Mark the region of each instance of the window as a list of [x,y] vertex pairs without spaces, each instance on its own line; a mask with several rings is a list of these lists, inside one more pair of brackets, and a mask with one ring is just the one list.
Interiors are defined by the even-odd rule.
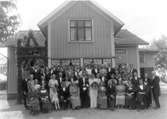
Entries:
[[128,62],[127,59],[127,53],[126,49],[121,48],[123,49],[116,48],[115,51],[116,60],[116,64],[126,64]]
[[70,41],[92,41],[92,20],[70,20]]
[[144,53],[141,53],[140,56],[140,63],[144,63]]

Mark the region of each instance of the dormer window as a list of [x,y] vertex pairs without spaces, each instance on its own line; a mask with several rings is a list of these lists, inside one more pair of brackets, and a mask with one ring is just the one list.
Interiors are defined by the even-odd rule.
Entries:
[[70,20],[70,41],[92,41],[92,20]]

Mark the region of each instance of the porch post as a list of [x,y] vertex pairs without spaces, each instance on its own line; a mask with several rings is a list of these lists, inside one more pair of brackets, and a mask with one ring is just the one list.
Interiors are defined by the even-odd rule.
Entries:
[[115,42],[114,33],[111,33],[111,54],[112,60],[111,58],[112,64],[112,68],[115,68],[115,57],[114,59],[115,55]]
[[140,78],[140,63],[139,56],[139,52],[138,45],[136,49],[137,61],[137,67],[138,75]]
[[51,26],[49,22],[48,29],[48,44],[47,42],[48,48],[47,46],[48,50],[47,49],[48,53],[48,67],[51,67],[51,59],[52,61],[51,57],[52,59],[51,54]]
[[82,67],[84,63],[83,58],[80,58],[80,62],[81,66]]

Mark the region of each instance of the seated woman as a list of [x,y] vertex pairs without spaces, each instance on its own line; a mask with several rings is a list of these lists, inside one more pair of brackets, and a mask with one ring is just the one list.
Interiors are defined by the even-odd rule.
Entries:
[[111,73],[111,74],[110,78],[112,79],[108,80],[107,91],[107,96],[108,102],[107,100],[108,104],[108,108],[112,110],[114,110],[115,104],[115,98],[116,92],[115,88],[116,82],[115,84],[116,80],[114,77],[114,73]]
[[107,107],[107,102],[106,89],[106,82],[107,80],[104,75],[103,75],[100,80],[98,91],[98,96],[97,100],[98,108],[102,109],[106,109]]
[[118,85],[116,87],[116,106],[121,107],[125,106],[125,86],[122,82],[122,79],[120,75],[118,78]]
[[72,109],[78,109],[81,105],[80,97],[80,93],[79,89],[78,84],[79,83],[77,79],[73,74],[70,79],[71,82],[70,83],[69,89],[70,95],[70,100],[72,105]]
[[133,93],[132,85],[130,79],[129,79],[127,84],[126,87],[126,91],[125,102],[125,106],[130,109],[133,109],[135,104],[134,91]]

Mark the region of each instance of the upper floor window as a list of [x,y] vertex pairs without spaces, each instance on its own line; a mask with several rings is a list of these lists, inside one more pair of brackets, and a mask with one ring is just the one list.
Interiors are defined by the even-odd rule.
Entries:
[[70,41],[92,41],[92,20],[70,20]]
[[144,63],[144,53],[141,53],[140,56],[140,63]]

